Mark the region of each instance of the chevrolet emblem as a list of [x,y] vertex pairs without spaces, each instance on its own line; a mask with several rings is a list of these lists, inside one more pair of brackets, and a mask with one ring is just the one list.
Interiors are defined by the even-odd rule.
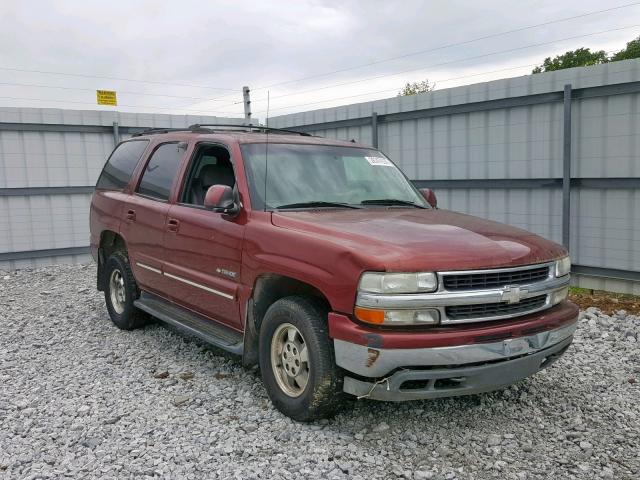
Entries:
[[508,286],[503,289],[501,297],[503,302],[504,301],[511,304],[519,303],[528,293],[528,290],[519,288],[518,286]]

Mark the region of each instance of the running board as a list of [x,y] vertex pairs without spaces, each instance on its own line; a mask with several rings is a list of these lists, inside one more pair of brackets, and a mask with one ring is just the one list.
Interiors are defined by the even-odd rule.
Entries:
[[243,355],[243,335],[238,332],[209,319],[203,317],[188,310],[147,292],[141,292],[141,297],[133,302],[135,306],[167,324],[171,325],[184,332],[197,337],[207,343],[237,355]]

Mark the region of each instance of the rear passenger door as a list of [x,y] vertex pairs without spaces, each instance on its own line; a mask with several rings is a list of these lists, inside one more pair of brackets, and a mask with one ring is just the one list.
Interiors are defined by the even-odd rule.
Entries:
[[133,194],[129,196],[123,211],[122,231],[127,244],[131,265],[138,284],[144,289],[165,297],[170,297],[171,282],[162,275],[165,253],[163,244],[166,225],[170,194],[186,149],[186,143],[171,142],[158,145],[151,154]]

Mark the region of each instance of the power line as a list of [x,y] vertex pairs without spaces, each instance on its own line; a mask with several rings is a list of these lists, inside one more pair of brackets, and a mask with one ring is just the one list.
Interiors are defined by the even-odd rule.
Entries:
[[[36,84],[6,82],[5,82],[0,82],[0,85],[9,86],[32,87],[53,89],[57,89],[81,91],[86,91],[95,92],[96,89],[83,88],[77,87],[71,87]],[[150,96],[183,99],[211,101],[225,101],[223,100],[217,100],[205,97],[182,96],[165,94],[160,94],[140,92],[122,91],[118,90],[118,94],[138,95],[145,96]]]
[[[331,75],[379,64],[395,60],[432,52],[456,46],[461,46],[488,39],[498,37],[531,29],[572,20],[585,17],[640,5],[639,1],[618,6],[589,12],[581,14],[532,25],[521,27],[514,29],[493,34],[491,34],[460,42],[446,44],[428,49],[404,54],[350,67],[345,68],[323,73],[316,74],[291,80],[254,88],[253,91],[269,88],[302,81]],[[217,100],[229,97],[229,95],[215,98]]]
[[[399,88],[397,88],[359,94],[336,98],[327,99],[319,101],[305,103],[285,106],[283,107],[273,108],[270,110],[281,110],[289,108],[294,108],[298,107],[347,99],[364,96],[393,92],[397,92]],[[433,81],[434,85],[451,81],[485,75],[495,73],[523,68],[529,68],[542,65],[539,63],[534,63],[532,64],[522,65],[477,73],[465,75],[438,80],[437,79]],[[610,55],[615,53],[615,49],[611,51],[605,52]],[[255,113],[257,114],[264,113],[264,111],[260,111]]]
[[[145,108],[163,110],[178,110],[214,114],[221,114],[228,115],[234,113],[228,111],[224,112],[198,109],[192,109],[176,107],[164,107],[145,105],[135,105],[119,104],[118,107],[137,108]],[[38,98],[22,97],[0,96],[0,99],[28,101],[46,102],[78,104],[97,106],[94,102],[89,102],[65,100],[57,100]]]
[[[431,68],[444,66],[460,62],[478,59],[496,55],[506,53],[547,45],[559,42],[622,30],[639,27],[640,25],[630,25],[632,26],[621,27],[595,32],[557,39],[548,42],[544,42],[503,50],[483,54],[419,67],[365,78],[351,81],[333,84],[306,90],[294,92],[273,97],[271,99],[281,98],[308,93],[331,88],[365,82],[387,77]],[[253,102],[263,101],[265,98],[253,100]],[[225,108],[225,105],[220,106]],[[234,105],[234,103],[228,105]]]
[[367,63],[341,69],[277,83],[255,88],[253,90],[259,90],[292,83],[296,83],[305,80],[327,76],[352,70],[366,67],[423,54],[457,46],[467,45],[479,41],[498,37],[531,29],[594,15],[630,7],[640,5],[640,1],[590,12],[573,16],[545,22],[487,35],[464,41],[442,45],[440,46],[387,58]]
[[213,90],[236,91],[236,89],[210,86],[178,83],[167,82],[147,80],[132,79],[128,78],[114,77],[84,74],[61,72],[24,69],[9,67],[0,67],[0,70],[30,73],[34,73],[56,75],[86,78],[105,79],[110,80],[152,84],[172,86],[177,86],[208,89]]
[[[271,111],[276,110],[280,110],[323,103],[348,99],[358,97],[393,92],[399,92],[397,86],[396,88],[364,93],[342,97],[328,99],[300,104],[291,105],[270,109]],[[511,70],[534,67],[540,65],[537,63],[529,64],[495,70],[460,76],[439,80],[434,80],[435,84],[447,82],[455,80],[479,76]],[[260,111],[255,113],[257,114],[264,113],[264,111]]]

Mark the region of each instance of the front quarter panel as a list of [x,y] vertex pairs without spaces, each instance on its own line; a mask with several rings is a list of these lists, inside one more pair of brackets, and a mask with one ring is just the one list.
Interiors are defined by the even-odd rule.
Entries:
[[265,274],[277,274],[293,278],[311,285],[323,293],[334,311],[350,314],[353,308],[358,280],[363,268],[363,264],[355,253],[335,243],[308,233],[276,227],[270,221],[271,212],[252,212],[246,231],[243,264],[243,284],[252,285],[259,276]]

